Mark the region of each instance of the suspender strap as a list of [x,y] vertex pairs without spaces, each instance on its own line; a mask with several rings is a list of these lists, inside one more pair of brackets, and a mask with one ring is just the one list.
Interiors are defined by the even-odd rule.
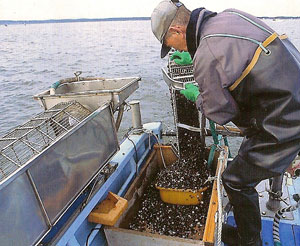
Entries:
[[[243,71],[241,76],[229,87],[229,91],[233,91],[242,81],[250,72],[256,64],[261,53],[262,49],[259,47],[258,47],[251,61],[244,71]],[[271,43],[278,37],[277,33],[274,33],[268,37],[263,43],[264,48],[265,47],[269,45]]]
[[[269,34],[268,38],[262,42],[259,41],[248,37],[241,36],[230,34],[222,33],[210,34],[203,37],[202,37],[200,41],[213,37],[224,37],[235,38],[249,41],[254,43],[259,46],[258,47],[251,61],[244,71],[242,73],[240,77],[229,87],[229,91],[233,91],[251,71],[257,62],[260,55],[262,51],[267,55],[271,54],[271,51],[266,48],[269,44],[273,42],[278,36],[279,35],[275,32],[273,33],[269,30],[254,21],[243,15],[239,13],[232,11],[231,11],[227,13],[229,13],[237,15],[255,26]],[[278,38],[283,39],[287,38],[286,35],[283,35]]]

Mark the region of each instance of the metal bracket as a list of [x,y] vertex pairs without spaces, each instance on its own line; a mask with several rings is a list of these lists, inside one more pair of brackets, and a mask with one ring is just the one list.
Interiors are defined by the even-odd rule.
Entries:
[[[261,182],[256,186],[257,191],[259,195],[259,200],[261,215],[263,217],[267,217],[274,218],[275,212],[269,210],[266,206],[267,202],[269,199],[269,194],[268,190],[270,190],[269,184],[269,180],[265,180]],[[283,195],[282,196],[289,205],[290,203],[290,199],[288,190],[286,185],[284,185],[285,183],[285,177],[284,180],[282,188]],[[287,212],[283,215],[284,217],[282,218],[288,220],[292,220],[294,219],[293,212]],[[288,206],[284,203],[286,202],[281,201],[280,203],[281,207],[285,207]]]

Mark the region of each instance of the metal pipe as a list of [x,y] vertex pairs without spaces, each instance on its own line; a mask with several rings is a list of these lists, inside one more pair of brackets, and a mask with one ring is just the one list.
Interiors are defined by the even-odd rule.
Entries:
[[170,130],[168,131],[164,131],[162,132],[162,136],[177,136],[175,131],[174,130]]
[[[206,135],[207,136],[212,136],[211,130],[208,128],[204,128],[204,129],[187,125],[186,124],[178,123],[176,124],[177,128],[179,127],[195,132],[200,132],[202,134],[203,131]],[[221,130],[226,128],[223,127],[223,129],[221,126],[217,126],[216,130],[215,130],[217,134],[219,134],[223,136],[234,136],[238,137],[242,135],[241,134],[239,131],[233,131],[226,129],[228,130]]]
[[124,103],[119,106],[118,115],[116,121],[116,130],[118,131],[120,126],[124,111],[124,107],[125,103]]
[[130,101],[129,103],[131,107],[132,115],[132,125],[134,129],[140,129],[142,128],[142,124],[140,108],[140,102],[137,100],[133,100],[135,101]]
[[[242,137],[239,133],[233,132],[230,131],[230,132],[222,130],[216,130],[216,133],[223,136],[240,137]],[[170,130],[166,131],[163,131],[162,134],[164,136],[177,136],[175,130]],[[203,134],[203,138],[205,139],[205,136],[212,136],[211,132],[209,128],[204,128],[202,133],[200,134]],[[200,129],[199,127],[199,131],[201,131]],[[197,131],[198,133],[198,128]]]
[[270,210],[275,212],[276,210],[277,212],[280,207],[280,199],[282,195],[282,190],[283,176],[285,175],[281,174],[280,176],[274,177],[271,179],[269,179],[270,186],[269,199],[266,204],[266,207]]

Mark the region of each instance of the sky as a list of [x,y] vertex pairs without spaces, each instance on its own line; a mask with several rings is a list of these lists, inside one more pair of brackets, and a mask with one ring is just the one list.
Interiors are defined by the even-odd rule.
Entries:
[[[36,20],[59,19],[95,18],[131,17],[150,17],[153,10],[161,0],[74,0],[0,0],[0,20]],[[210,10],[219,12],[227,8],[236,8],[252,14],[258,16],[300,16],[300,0],[241,0],[181,0],[190,10],[200,7],[204,7]]]

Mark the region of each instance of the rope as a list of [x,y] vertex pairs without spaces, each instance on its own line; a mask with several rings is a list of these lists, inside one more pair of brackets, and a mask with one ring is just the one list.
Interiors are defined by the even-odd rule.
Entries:
[[217,237],[217,246],[221,246],[222,244],[221,238],[222,232],[222,223],[223,217],[222,210],[222,206],[221,187],[221,172],[223,168],[225,159],[224,156],[224,151],[221,151],[220,155],[218,159],[222,164],[219,167],[217,177],[217,188],[218,206],[218,218]]
[[[219,167],[217,177],[217,188],[218,206],[218,210],[217,231],[217,237],[216,242],[217,242],[216,246],[221,246],[222,244],[221,236],[222,234],[222,222],[223,218],[222,209],[221,185],[221,172],[223,168],[225,159],[224,156],[224,151],[221,151],[218,159],[221,164]],[[211,167],[212,162],[214,157],[215,151],[220,146],[219,144],[222,139],[223,138],[218,138],[218,136],[216,132],[215,123],[211,120],[209,120],[209,122],[210,128],[214,143],[211,148],[209,155],[208,162],[208,167]],[[228,141],[226,137],[223,137],[225,145],[229,148],[229,146]],[[231,158],[231,155],[229,151],[229,155]]]
[[158,138],[152,131],[146,130],[145,129],[145,133],[149,134],[149,138],[151,134],[153,136],[154,136],[156,140],[160,150],[160,153],[164,168],[166,168],[166,166],[165,161],[163,156],[161,144]]
[[160,143],[159,139],[156,134],[153,133],[152,130],[148,130],[148,129],[143,128],[141,129],[132,129],[125,134],[125,137],[126,135],[128,139],[128,135],[136,133],[140,134],[142,132],[148,134],[149,138],[149,149],[150,147],[150,136],[153,136],[156,140],[159,147],[161,157],[164,168],[166,168],[167,167],[165,163],[164,157],[162,151],[161,143]]

